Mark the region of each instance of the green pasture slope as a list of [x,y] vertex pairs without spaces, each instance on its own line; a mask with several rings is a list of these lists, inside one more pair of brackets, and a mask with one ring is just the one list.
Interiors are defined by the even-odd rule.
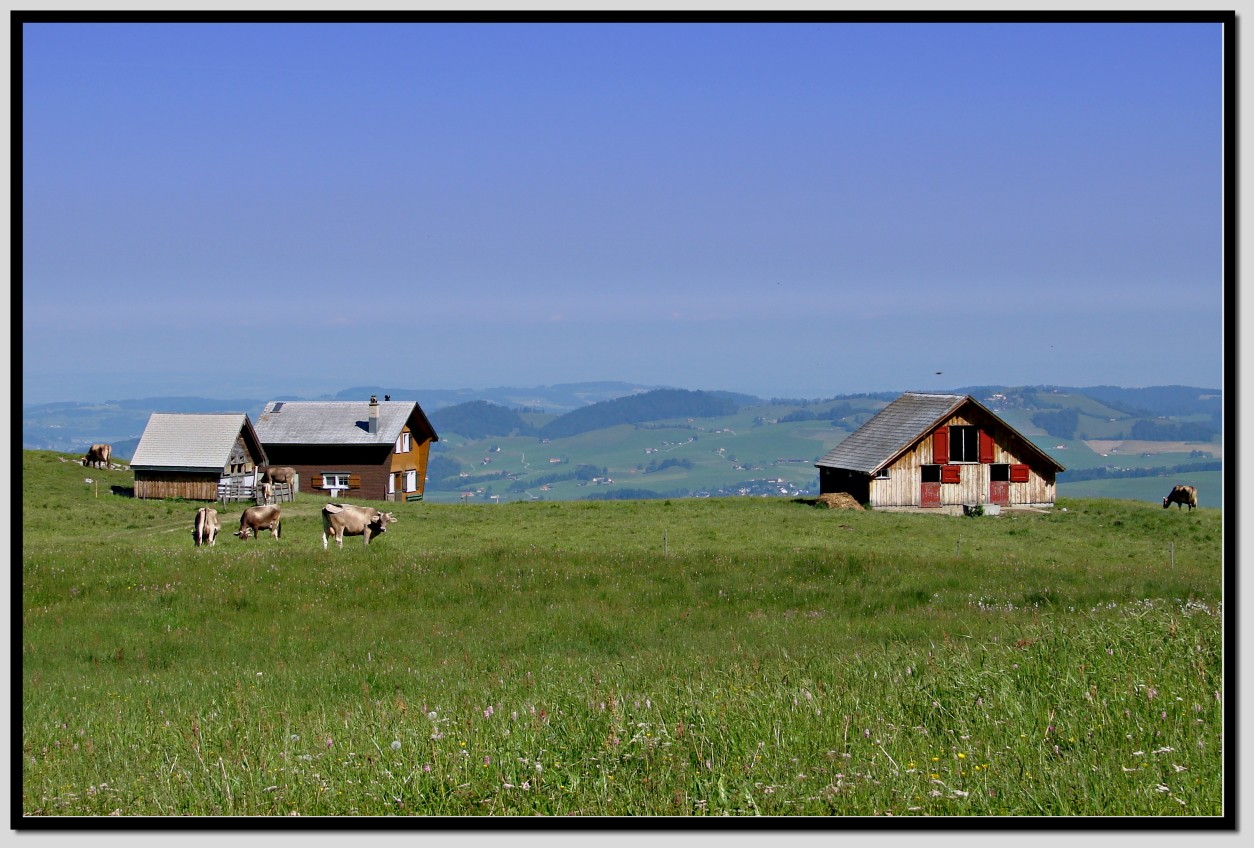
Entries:
[[1219,824],[1230,809],[1224,782],[1223,515],[1213,507],[1183,512],[1131,501],[1064,499],[1052,513],[973,518],[831,510],[790,498],[395,505],[398,523],[368,548],[356,537],[322,551],[317,500],[283,504],[282,538],[234,538],[241,506],[222,508],[225,530],[213,549],[191,545],[192,501],[139,501],[109,493],[131,475],[83,468],[54,452],[25,451],[22,469],[20,812],[24,827],[53,826],[61,816],[569,816],[1121,816],[1120,826],[1161,826],[1156,817],[1191,817]]

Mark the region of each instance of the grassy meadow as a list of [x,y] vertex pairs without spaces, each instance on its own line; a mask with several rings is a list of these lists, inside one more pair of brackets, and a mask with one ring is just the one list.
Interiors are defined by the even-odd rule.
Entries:
[[367,548],[358,537],[323,552],[318,499],[283,505],[282,538],[234,538],[242,505],[219,506],[224,526],[216,547],[196,549],[191,540],[192,501],[140,501],[110,494],[110,485],[130,486],[130,473],[82,468],[60,453],[24,451],[21,580],[21,814],[29,822],[63,816],[926,816],[1219,817],[1228,812],[1224,778],[1223,515],[1218,509],[1180,511],[1142,502],[1064,498],[1053,512],[976,518],[834,510],[783,498],[391,505],[400,520]]

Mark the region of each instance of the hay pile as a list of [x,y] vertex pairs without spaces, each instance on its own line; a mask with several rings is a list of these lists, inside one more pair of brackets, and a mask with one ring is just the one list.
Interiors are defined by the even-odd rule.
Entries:
[[864,510],[863,506],[847,493],[839,492],[841,493],[827,493],[819,496],[816,500],[816,505],[825,505],[830,509],[847,509]]

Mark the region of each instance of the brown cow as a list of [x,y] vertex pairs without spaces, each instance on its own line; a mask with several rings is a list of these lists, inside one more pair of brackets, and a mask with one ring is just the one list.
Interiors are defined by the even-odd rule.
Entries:
[[251,536],[258,539],[261,530],[270,530],[274,539],[281,538],[281,520],[280,507],[276,505],[263,505],[246,508],[240,517],[240,530],[233,534],[247,540]]
[[111,454],[111,445],[107,444],[92,444],[87,453],[83,458],[82,463],[85,467],[89,465],[99,468],[108,468]]
[[1179,507],[1185,505],[1189,507],[1190,511],[1197,506],[1197,492],[1196,487],[1188,485],[1175,485],[1168,496],[1163,499],[1163,505],[1164,509],[1168,508],[1173,502]]
[[193,535],[195,545],[198,547],[206,543],[210,546],[216,545],[216,536],[220,529],[220,524],[216,508],[202,507],[196,512]]
[[291,467],[265,467],[262,471],[262,482],[281,483],[292,485],[296,483],[297,472]]
[[373,507],[361,507],[348,504],[340,504],[328,503],[322,511],[323,523],[323,533],[322,538],[324,550],[328,548],[328,540],[331,535],[336,539],[338,546],[342,549],[344,535],[363,535],[365,545],[369,544],[372,537],[385,533],[388,524],[397,521],[393,513],[384,513]]

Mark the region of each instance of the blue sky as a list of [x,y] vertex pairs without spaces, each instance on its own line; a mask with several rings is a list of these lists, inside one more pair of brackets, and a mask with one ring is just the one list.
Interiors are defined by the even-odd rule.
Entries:
[[1223,384],[1222,31],[1220,24],[350,24],[25,25],[22,60],[22,314],[23,402],[86,401],[178,394],[228,398],[317,395],[364,384],[409,388],[531,386],[602,379],[790,397],[978,385]]

